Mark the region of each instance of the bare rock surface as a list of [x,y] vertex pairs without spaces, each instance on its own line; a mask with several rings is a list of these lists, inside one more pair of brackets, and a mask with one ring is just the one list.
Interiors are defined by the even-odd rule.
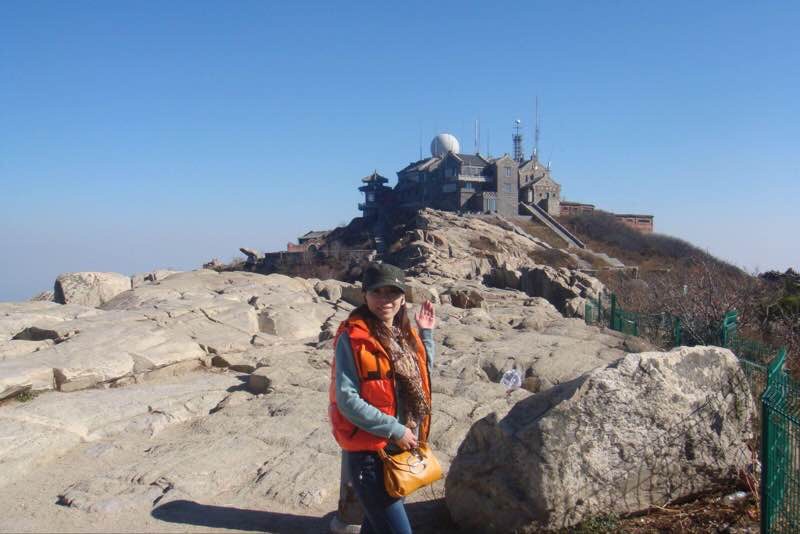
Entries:
[[428,209],[420,211],[412,227],[399,243],[400,249],[396,254],[398,262],[407,266],[412,273],[420,274],[424,273],[454,279],[480,278],[491,273],[492,269],[503,264],[515,268],[533,263],[531,253],[547,249],[548,245],[523,233],[518,233],[475,217],[465,217],[452,213]]
[[[80,305],[40,302],[0,305],[0,464],[10,483],[0,485],[0,499],[6,510],[0,530],[123,531],[210,531],[325,532],[338,499],[340,454],[326,421],[333,341],[339,325],[364,298],[359,283],[204,269],[190,272],[153,271],[128,278],[128,289]],[[432,372],[433,402],[432,444],[446,472],[458,460],[465,437],[489,419],[506,420],[537,398],[556,399],[580,377],[620,360],[636,343],[617,333],[586,326],[582,320],[563,316],[581,314],[583,300],[603,293],[602,283],[582,273],[535,264],[551,247],[510,222],[424,210],[391,251],[410,274],[406,296],[411,316],[426,299],[437,303],[436,364]],[[441,481],[408,500],[415,532],[442,532],[433,516],[448,516],[443,504],[445,482]],[[524,387],[508,390],[499,380],[510,369],[519,372]]]
[[229,390],[241,386],[241,380],[230,374],[193,373],[179,382],[142,385],[106,390],[89,390],[67,394],[53,392],[42,395],[27,403],[21,403],[0,409],[0,468],[4,473],[0,486],[10,484],[26,476],[34,467],[46,464],[78,444],[98,441],[117,435],[140,434],[152,437],[168,426],[206,414],[229,395]]
[[157,282],[166,278],[174,274],[177,274],[184,271],[179,271],[167,269],[159,269],[145,273],[137,273],[131,276],[132,288],[135,288],[145,284]]
[[118,273],[96,272],[62,273],[56,280],[54,290],[54,301],[61,304],[78,304],[97,307],[110,300],[117,295],[132,288],[132,282],[130,277]]
[[[189,273],[175,273],[159,281],[124,292],[105,302],[100,310],[70,304],[63,306],[43,301],[0,305],[0,334],[7,343],[0,343],[0,399],[28,390],[50,390],[72,391],[92,387],[187,360],[200,360],[207,356],[244,353],[254,347],[287,345],[306,339],[317,341],[323,324],[337,312],[334,304],[320,299],[307,281],[276,274],[267,276],[248,273],[218,273],[207,269]],[[33,343],[50,340],[51,344]]]
[[[606,289],[598,279],[577,270],[538,264],[539,253],[553,248],[547,243],[524,232],[512,222],[495,216],[478,216],[466,217],[451,213],[424,208],[407,227],[405,234],[393,246],[394,252],[389,259],[418,276],[452,280],[462,284],[467,280],[475,280],[497,287],[523,291],[530,296],[545,298],[564,315],[583,318],[586,299],[605,295]],[[445,291],[437,293],[459,308],[480,307],[480,293],[473,289],[462,287],[451,287]],[[586,263],[577,257],[576,265]]]
[[615,364],[596,370],[521,401],[505,415],[491,414],[474,425],[459,449],[447,476],[447,505],[454,520],[465,530],[487,532],[536,531],[568,527],[591,515],[632,512],[705,491],[736,478],[738,468],[745,467],[751,458],[746,442],[751,438],[755,405],[742,370],[730,350],[711,347],[681,348],[668,353],[630,354]]
[[38,293],[29,299],[31,301],[43,301],[50,302],[54,301],[54,295],[55,295],[53,290],[49,290]]
[[75,304],[61,305],[54,302],[40,301],[31,301],[27,302],[0,302],[0,342],[6,341],[16,337],[18,339],[39,341],[41,339],[31,339],[23,333],[25,329],[33,325],[44,326],[98,314],[102,312],[90,307]]
[[[359,285],[240,272],[219,272],[203,269],[145,282],[95,308],[42,302],[0,304],[0,389],[7,398],[0,406],[0,464],[10,480],[25,480],[26,490],[18,492],[15,484],[0,485],[0,496],[8,512],[0,522],[0,530],[73,530],[199,531],[216,529],[325,531],[328,521],[321,519],[337,507],[340,454],[326,422],[333,335],[362,296]],[[501,416],[532,393],[522,388],[509,391],[498,382],[502,372],[514,367],[542,392],[622,357],[624,338],[564,317],[548,302],[514,290],[485,287],[478,279],[462,280],[426,274],[411,281],[413,301],[446,294],[456,286],[480,304],[472,309],[438,304],[437,361],[433,371],[434,409],[432,442],[446,470],[471,426],[489,413]],[[420,532],[438,530],[426,518],[443,494],[442,481],[428,491],[413,495],[409,508]],[[8,398],[26,390],[39,396],[24,403]],[[196,517],[218,517],[207,524]],[[409,299],[412,315],[418,304]]]

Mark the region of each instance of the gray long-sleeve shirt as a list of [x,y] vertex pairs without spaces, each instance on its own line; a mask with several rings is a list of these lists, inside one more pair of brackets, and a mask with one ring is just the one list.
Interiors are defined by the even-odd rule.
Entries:
[[[403,404],[397,387],[395,388],[398,410],[397,417],[387,415],[374,406],[365,401],[360,395],[360,381],[356,369],[351,345],[348,334],[344,331],[340,336],[335,349],[336,383],[336,401],[339,410],[344,417],[356,426],[372,434],[391,439],[398,439],[402,437],[405,431],[405,426],[401,424]],[[420,336],[425,349],[429,374],[433,366],[435,351],[432,329],[420,329]]]

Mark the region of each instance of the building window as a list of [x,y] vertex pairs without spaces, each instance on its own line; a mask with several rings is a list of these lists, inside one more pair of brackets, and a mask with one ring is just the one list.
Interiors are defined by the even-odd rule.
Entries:
[[504,193],[513,193],[512,184],[506,183],[507,184],[503,184],[503,189]]
[[507,177],[511,177],[511,168],[509,167],[505,167],[505,176]]
[[367,202],[374,202],[375,198],[375,193],[373,192],[369,192],[366,194],[366,198]]

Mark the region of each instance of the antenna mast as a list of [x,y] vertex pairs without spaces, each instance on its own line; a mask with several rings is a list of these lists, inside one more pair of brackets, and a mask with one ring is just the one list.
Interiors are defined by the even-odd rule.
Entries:
[[514,126],[514,132],[512,136],[513,145],[514,153],[514,160],[518,162],[522,162],[524,160],[524,156],[522,146],[522,140],[523,138],[521,130],[521,120],[517,119]]
[[539,111],[538,96],[537,94],[535,104],[535,120],[534,143],[534,148],[533,155],[534,159],[538,159],[539,145],[540,132]]
[[479,120],[477,119],[476,118],[475,123],[474,142],[475,152],[476,156],[480,151],[480,143],[479,124]]

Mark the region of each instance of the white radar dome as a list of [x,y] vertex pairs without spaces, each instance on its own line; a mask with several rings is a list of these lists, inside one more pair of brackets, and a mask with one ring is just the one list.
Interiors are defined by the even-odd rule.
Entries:
[[436,136],[431,143],[430,148],[432,156],[439,157],[446,155],[449,152],[460,153],[460,144],[456,137],[447,133],[443,133]]

